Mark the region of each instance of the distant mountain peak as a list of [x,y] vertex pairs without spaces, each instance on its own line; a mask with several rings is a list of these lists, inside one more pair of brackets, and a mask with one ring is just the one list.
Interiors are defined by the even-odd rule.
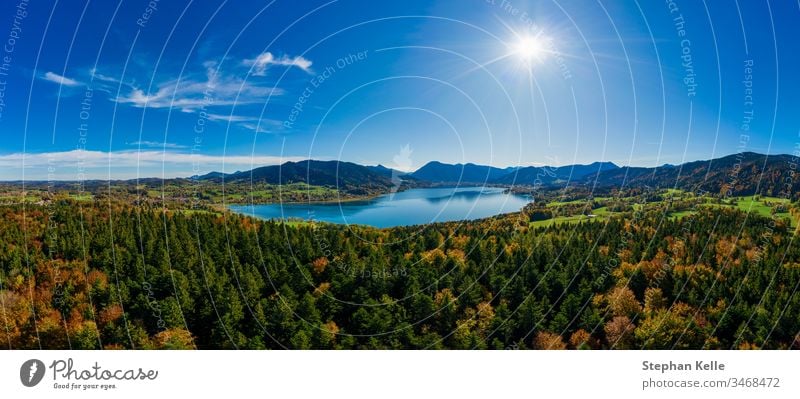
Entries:
[[579,185],[588,184],[594,187],[633,187],[645,185],[656,187],[678,187],[692,189],[699,187],[712,192],[728,189],[731,181],[735,181],[734,195],[747,194],[758,190],[769,195],[778,195],[774,191],[780,188],[780,179],[786,179],[787,168],[794,164],[794,157],[787,155],[767,155],[750,152],[742,152],[710,160],[688,162],[678,165],[665,164],[657,167],[621,167],[610,161],[597,161],[587,165],[566,165],[557,167],[541,166],[515,166],[503,168],[472,163],[458,164],[447,164],[440,161],[430,161],[412,173],[403,172],[380,164],[373,166],[364,166],[349,162],[334,160],[330,161],[306,160],[256,168],[249,171],[231,173],[213,172],[191,178],[202,180],[212,180],[266,182],[272,184],[284,184],[302,182],[313,185],[337,187],[354,192],[367,190],[373,192],[395,187],[397,177],[414,184],[458,184],[475,185],[486,184],[509,185]]

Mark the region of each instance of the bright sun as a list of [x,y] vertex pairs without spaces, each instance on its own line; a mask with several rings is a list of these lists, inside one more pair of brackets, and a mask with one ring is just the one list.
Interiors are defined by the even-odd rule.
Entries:
[[545,55],[546,51],[544,37],[527,35],[518,38],[518,41],[514,44],[512,49],[514,54],[528,62],[539,60]]

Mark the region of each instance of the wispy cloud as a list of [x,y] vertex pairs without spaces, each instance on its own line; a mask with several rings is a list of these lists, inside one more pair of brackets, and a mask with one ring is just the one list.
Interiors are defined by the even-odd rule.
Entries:
[[131,146],[141,147],[148,148],[157,148],[178,149],[185,149],[189,146],[166,142],[148,141],[144,140],[142,141],[137,141],[129,143],[125,143]]
[[278,129],[282,126],[282,122],[277,120],[272,119],[237,115],[208,114],[208,119],[214,121],[221,121],[236,124],[246,129],[251,130],[257,133],[262,133],[271,132]]
[[67,151],[28,154],[18,153],[0,155],[0,180],[22,180],[22,169],[24,164],[26,180],[77,180],[79,171],[87,179],[123,179],[135,177],[188,177],[194,174],[200,174],[216,171],[230,172],[268,165],[274,165],[289,161],[300,161],[307,157],[291,156],[286,157],[257,155],[212,155],[171,150],[163,151],[150,150],[134,151],[110,151],[73,150]]
[[241,126],[246,129],[254,131],[256,133],[266,133],[270,132],[270,131],[262,126],[258,123],[244,122],[246,123],[241,123]]
[[89,70],[89,76],[93,83],[97,84],[102,89],[110,93],[116,91],[118,86],[126,87],[129,91],[137,87],[132,82],[126,82],[116,77],[101,73],[97,68],[93,68]]
[[253,117],[237,115],[210,114],[208,114],[208,119],[214,121],[237,122],[251,122],[259,120],[257,117]]
[[76,80],[68,78],[52,72],[47,71],[41,78],[41,79],[66,86],[71,87],[75,87],[80,86],[83,84]]
[[[286,91],[260,79],[246,79],[247,73],[245,67],[251,68],[251,75],[264,75],[269,67],[274,66],[296,67],[311,74],[311,61],[301,56],[292,57],[285,55],[278,57],[268,51],[252,59],[227,63],[228,68],[219,69],[217,63],[210,61],[203,64],[205,71],[186,74],[178,78],[174,78],[156,83],[149,89],[133,82],[123,82],[112,76],[105,75],[96,70],[89,71],[95,80],[102,82],[120,84],[123,91],[111,100],[137,108],[175,109],[185,113],[198,113],[204,111],[207,118],[212,121],[225,122],[259,133],[274,131],[279,129],[282,122],[256,116],[238,114],[243,110],[248,111],[248,105],[262,105],[268,98],[285,95]],[[237,107],[237,114],[227,114],[226,111],[232,111],[233,107]]]
[[247,59],[243,61],[243,64],[253,68],[252,74],[256,76],[264,76],[268,68],[272,65],[294,67],[296,67],[308,73],[312,73],[311,67],[313,62],[301,56],[297,56],[291,57],[285,54],[279,57],[277,57],[270,52],[265,52],[260,54],[255,59]]
[[187,112],[194,112],[203,108],[263,103],[268,96],[282,95],[284,91],[278,88],[246,81],[237,75],[225,75],[217,72],[213,67],[208,67],[204,78],[194,75],[187,75],[179,79],[170,80],[157,84],[155,92],[147,93],[141,88],[135,87],[129,92],[116,98],[115,101],[141,108],[177,108]]

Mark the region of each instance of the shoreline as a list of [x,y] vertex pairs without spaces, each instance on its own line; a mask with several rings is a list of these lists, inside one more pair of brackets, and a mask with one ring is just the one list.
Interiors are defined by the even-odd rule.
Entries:
[[435,186],[413,187],[401,189],[393,193],[389,192],[355,197],[319,200],[297,201],[283,201],[263,202],[241,203],[237,203],[219,204],[227,207],[234,206],[273,205],[290,205],[313,204],[319,205],[324,204],[346,203],[373,200],[380,197],[392,194],[398,194],[409,190],[420,189],[456,188],[499,188],[503,189],[503,193],[517,195],[523,195],[523,193],[518,193],[513,191],[512,187],[507,186],[495,185],[443,185],[439,186]]

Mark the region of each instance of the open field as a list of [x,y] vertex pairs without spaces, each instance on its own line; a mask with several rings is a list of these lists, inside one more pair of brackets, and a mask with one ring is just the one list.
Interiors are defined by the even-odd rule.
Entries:
[[[592,204],[586,199],[575,199],[567,201],[552,201],[545,204],[545,209],[553,213],[554,217],[543,220],[536,220],[529,223],[529,227],[546,227],[558,224],[573,224],[585,221],[604,221],[613,216],[618,216],[624,213],[609,210],[609,205],[613,202],[626,204],[631,210],[640,211],[651,209],[664,211],[670,220],[676,220],[696,214],[703,208],[719,208],[736,209],[768,218],[789,219],[792,227],[796,227],[798,223],[797,217],[793,217],[790,211],[791,203],[789,199],[783,198],[760,196],[743,196],[721,199],[710,196],[699,197],[693,193],[677,189],[666,189],[658,193],[662,199],[658,201],[652,201],[646,202],[637,197],[596,197],[592,199]],[[688,206],[685,202],[681,205],[674,201],[690,201]],[[588,209],[591,204],[597,208]]]
[[[772,197],[748,196],[742,197],[734,197],[721,203],[713,202],[713,198],[707,198],[705,202],[697,206],[701,207],[720,208],[735,208],[745,212],[756,214],[763,217],[780,219],[787,218],[791,220],[791,226],[796,227],[798,222],[797,218],[792,216],[788,210],[791,202],[787,199]],[[670,218],[677,219],[697,213],[697,210],[681,210],[683,211],[670,212]]]

